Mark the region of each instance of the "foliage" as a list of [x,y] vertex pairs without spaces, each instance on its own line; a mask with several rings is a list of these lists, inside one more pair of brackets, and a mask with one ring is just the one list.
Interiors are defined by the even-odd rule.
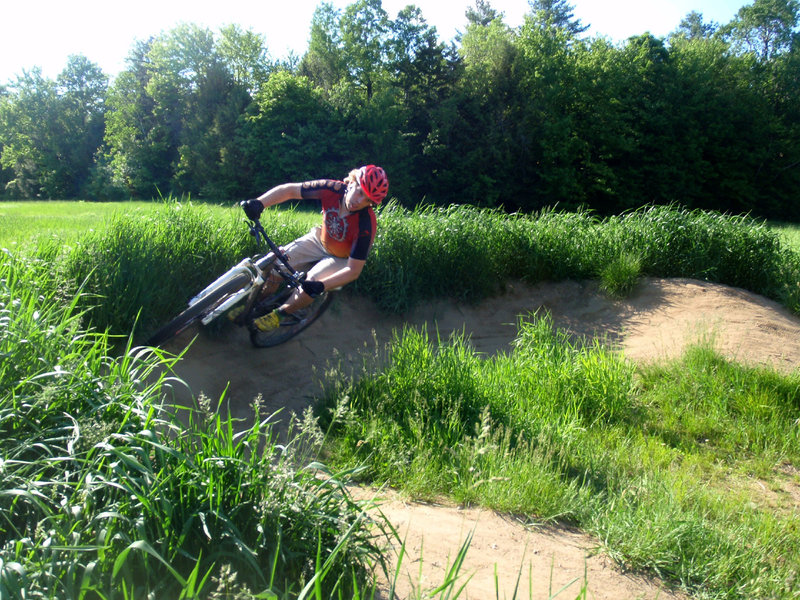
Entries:
[[600,289],[612,297],[619,298],[623,298],[629,296],[635,288],[641,274],[641,260],[638,256],[628,253],[624,253],[613,259],[606,265],[601,270],[599,274],[600,282]]
[[[402,313],[434,298],[451,298],[461,302],[475,302],[502,293],[507,281],[521,280],[531,283],[569,279],[603,279],[604,271],[619,269],[605,274],[622,290],[630,288],[638,276],[695,278],[744,288],[780,301],[791,310],[800,313],[800,255],[773,227],[750,218],[676,207],[650,206],[618,216],[601,218],[586,211],[571,213],[546,210],[532,216],[466,206],[403,208],[391,201],[378,210],[378,233],[364,272],[347,290],[367,296],[386,312]],[[91,307],[90,319],[97,328],[125,336],[137,320],[137,337],[146,335],[186,306],[185,301],[246,255],[258,252],[237,209],[170,200],[161,204],[121,204],[91,231],[65,245],[62,230],[43,237],[39,247],[25,243],[52,263],[61,288],[73,292],[83,284],[82,307]],[[278,244],[288,243],[318,223],[318,214],[289,208],[264,212],[263,223]],[[66,226],[93,204],[76,204],[73,212],[66,202],[57,209],[70,214],[51,222]],[[5,211],[21,233],[31,230],[28,221],[13,211]],[[51,211],[34,210],[33,218],[37,223],[49,222]]]
[[264,417],[254,402],[254,424],[242,432],[232,418],[210,411],[210,401],[201,399],[198,411],[183,419],[161,406],[162,387],[176,359],[127,346],[119,357],[112,357],[109,336],[85,330],[77,296],[63,302],[50,287],[49,263],[24,261],[4,252],[0,266],[0,502],[0,596],[34,598],[96,597],[113,599],[137,597],[208,598],[216,590],[242,597],[294,598],[306,584],[322,597],[343,597],[366,581],[368,567],[378,559],[372,526],[365,520],[363,508],[348,496],[341,482],[347,474],[333,474],[314,459],[321,435],[308,420],[290,444],[278,444],[272,430],[272,417]]
[[[432,338],[426,331],[408,330],[398,333],[385,354],[363,356],[362,370],[353,382],[331,376],[320,413],[332,422],[331,447],[333,464],[365,466],[360,476],[373,485],[388,484],[421,499],[447,496],[465,504],[477,504],[544,522],[568,522],[594,534],[605,551],[628,568],[653,573],[701,598],[738,599],[758,597],[795,598],[800,545],[790,490],[795,489],[798,454],[799,375],[782,376],[770,370],[739,366],[722,359],[709,344],[699,344],[678,361],[637,369],[600,340],[577,342],[555,328],[548,316],[532,315],[523,321],[511,351],[488,357],[478,354],[461,335],[447,340]],[[775,493],[765,497],[760,480],[770,483]]]
[[159,193],[194,193],[209,197],[229,196],[236,193],[247,172],[240,169],[243,156],[236,142],[238,122],[251,101],[248,90],[259,83],[265,67],[256,65],[244,70],[241,56],[229,48],[233,44],[239,44],[249,60],[266,56],[259,48],[259,41],[226,28],[222,41],[222,51],[217,50],[214,37],[210,30],[184,24],[170,32],[136,46],[129,57],[130,67],[116,79],[109,94],[110,111],[106,133],[107,150],[115,179],[135,197],[152,197]]
[[422,207],[410,212],[390,203],[380,211],[378,234],[369,263],[354,286],[387,310],[404,311],[432,297],[450,297],[463,301],[474,301],[498,293],[505,280],[518,279],[530,281],[594,278],[621,256],[635,256],[641,275],[660,277],[691,277],[746,288],[796,307],[800,255],[784,246],[775,231],[753,219],[705,211],[653,206],[602,220],[586,212],[566,213],[547,211],[534,215],[507,215],[498,211],[464,206],[443,208]]
[[132,46],[127,66],[106,89],[106,77],[84,58],[74,57],[57,83],[33,70],[0,92],[0,180],[3,197],[115,198],[189,194],[199,198],[242,198],[282,182],[343,175],[354,165],[378,162],[390,173],[391,193],[403,206],[465,204],[530,212],[556,206],[568,209],[588,207],[606,216],[649,204],[672,204],[787,220],[800,220],[800,110],[797,102],[800,65],[800,6],[796,0],[757,0],[741,9],[729,24],[705,23],[700,13],[690,12],[666,39],[642,34],[615,45],[603,37],[587,38],[568,1],[533,1],[522,26],[511,29],[487,2],[467,11],[465,27],[452,44],[443,43],[416,6],[388,15],[380,0],[358,0],[340,10],[328,3],[319,4],[312,18],[308,50],[302,58],[276,61],[267,54],[264,37],[231,24],[217,33],[188,23]]
[[241,219],[232,210],[220,218],[212,218],[212,208],[171,201],[156,209],[139,209],[115,213],[104,228],[83,237],[64,261],[61,270],[64,279],[76,285],[85,284],[81,304],[92,307],[91,320],[100,329],[110,328],[117,332],[129,331],[143,307],[149,307],[143,315],[139,325],[146,330],[155,328],[154,315],[176,313],[189,297],[240,259],[241,248],[249,237]]
[[797,40],[798,35],[795,30],[800,22],[800,3],[796,0],[759,0],[750,5],[745,5],[738,12],[735,19],[724,28],[724,32],[731,38],[736,49],[752,53],[762,61],[770,61],[783,52],[790,51]]
[[307,78],[293,76],[285,71],[280,71],[271,76],[255,97],[254,106],[258,111],[247,119],[249,126],[244,140],[243,153],[248,164],[264,165],[263,169],[254,172],[252,184],[253,195],[257,195],[276,181],[307,180],[319,178],[321,173],[329,173],[331,177],[343,178],[349,167],[340,161],[334,141],[341,135],[344,124],[325,101],[321,90],[314,87]]
[[[212,597],[217,594],[295,598],[302,585],[320,597],[355,597],[377,555],[376,541],[358,506],[344,492],[341,479],[353,477],[390,482],[421,498],[443,495],[544,521],[568,521],[597,536],[606,552],[628,568],[653,572],[704,598],[794,597],[800,545],[791,504],[778,492],[766,501],[759,481],[791,487],[798,461],[798,376],[734,365],[701,344],[676,362],[635,369],[602,340],[575,341],[543,315],[525,317],[510,352],[488,358],[475,352],[463,336],[434,341],[425,331],[400,331],[386,352],[366,357],[356,379],[332,378],[326,387],[323,422],[331,425],[325,448],[337,475],[314,462],[322,437],[310,414],[299,429],[309,437],[279,446],[255,404],[253,428],[244,428],[206,407],[179,423],[158,404],[172,358],[126,347],[114,359],[109,335],[87,332],[86,323],[128,332],[153,285],[200,284],[252,248],[227,210],[172,201],[160,206],[131,207],[70,248],[44,242],[23,260],[5,251],[0,266],[0,514],[0,592],[26,597]],[[533,216],[463,206],[406,210],[392,202],[380,210],[380,236],[360,286],[402,310],[434,294],[470,298],[492,293],[506,280],[594,276],[621,255],[638,256],[643,274],[694,276],[787,296],[795,285],[795,311],[800,307],[800,255],[784,247],[779,233],[759,221],[712,212],[653,206],[612,217],[545,211]],[[309,222],[290,211],[265,214],[267,227],[281,243],[306,230]]]
[[74,198],[90,193],[94,159],[103,137],[107,78],[98,67],[81,56],[71,56],[67,66],[56,81],[45,79],[39,69],[23,73],[10,88],[10,96],[0,106],[0,160],[3,166],[13,171],[15,177],[6,184],[7,196],[14,198]]

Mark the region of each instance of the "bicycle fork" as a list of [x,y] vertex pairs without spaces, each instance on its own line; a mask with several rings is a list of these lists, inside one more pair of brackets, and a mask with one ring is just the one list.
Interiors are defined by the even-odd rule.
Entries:
[[203,325],[207,325],[236,304],[253,289],[259,289],[265,281],[261,269],[255,264],[251,258],[245,258],[239,263],[189,300],[189,306],[191,306],[210,293],[237,275],[244,274],[249,278],[249,282],[239,290],[231,294],[221,303],[200,319]]

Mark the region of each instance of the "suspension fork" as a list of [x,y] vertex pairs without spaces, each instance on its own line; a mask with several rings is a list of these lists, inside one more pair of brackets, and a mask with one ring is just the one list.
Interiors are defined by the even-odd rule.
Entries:
[[191,306],[206,296],[222,284],[234,276],[241,273],[247,275],[250,279],[250,284],[247,289],[257,280],[260,274],[250,258],[246,258],[226,272],[188,301],[189,306]]

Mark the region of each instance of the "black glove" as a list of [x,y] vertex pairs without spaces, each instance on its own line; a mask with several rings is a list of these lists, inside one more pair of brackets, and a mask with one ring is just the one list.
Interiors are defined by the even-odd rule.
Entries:
[[324,283],[319,281],[315,281],[311,280],[302,282],[301,286],[303,291],[312,298],[316,298],[317,297],[324,292],[325,288]]
[[261,201],[257,199],[249,199],[241,202],[240,201],[240,205],[243,209],[248,219],[252,221],[258,220],[260,216],[264,209],[264,207]]

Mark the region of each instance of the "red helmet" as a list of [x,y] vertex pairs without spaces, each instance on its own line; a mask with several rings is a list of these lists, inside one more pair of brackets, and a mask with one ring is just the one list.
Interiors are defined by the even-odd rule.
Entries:
[[363,191],[370,200],[378,204],[384,199],[388,191],[388,179],[384,170],[380,167],[373,165],[368,165],[361,167],[358,171],[358,181]]

